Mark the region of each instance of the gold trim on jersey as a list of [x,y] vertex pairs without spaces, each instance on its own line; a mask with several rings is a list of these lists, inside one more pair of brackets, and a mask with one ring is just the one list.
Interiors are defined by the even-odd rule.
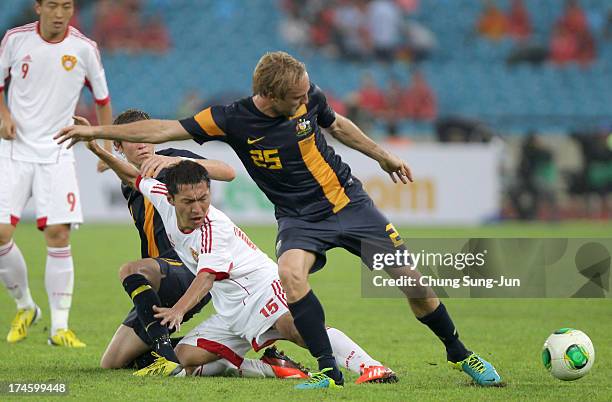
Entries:
[[147,241],[148,249],[148,253],[149,257],[154,258],[159,256],[159,251],[156,243],[154,225],[154,217],[155,211],[154,207],[149,200],[145,197],[142,198],[144,199],[145,217],[143,226]]
[[309,137],[298,142],[299,148],[304,162],[311,173],[323,189],[324,194],[329,201],[333,206],[333,212],[336,213],[346,206],[350,201],[339,181],[337,176],[329,164],[325,160],[317,148],[314,134]]
[[289,116],[289,120],[292,120],[302,116],[307,113],[307,108],[305,104],[302,104],[298,109],[295,114],[290,117]]
[[210,106],[194,116],[195,120],[206,133],[211,136],[221,136],[226,134],[218,127],[212,116],[212,112]]

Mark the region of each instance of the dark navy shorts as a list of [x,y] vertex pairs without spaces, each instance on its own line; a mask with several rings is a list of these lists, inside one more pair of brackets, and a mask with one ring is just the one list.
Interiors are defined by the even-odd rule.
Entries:
[[[181,298],[195,278],[194,274],[179,260],[164,258],[153,258],[158,262],[162,274],[162,278],[159,291],[157,292],[163,307],[172,307]],[[147,344],[151,344],[151,341],[137,316],[135,309],[133,307],[122,324],[134,329],[135,333]],[[211,300],[210,293],[194,307],[184,315],[183,322],[188,321],[193,315],[197,313]]]
[[276,242],[276,254],[278,258],[286,251],[292,249],[299,249],[313,252],[316,256],[316,260],[310,272],[316,272],[324,266],[326,261],[326,251],[337,247],[343,248],[360,257],[365,265],[372,269],[372,254],[379,252],[389,253],[404,252],[405,248],[404,242],[395,228],[389,221],[375,206],[372,200],[368,197],[367,199],[359,202],[350,203],[337,213],[322,220],[313,222],[294,217],[282,217],[278,219],[278,232]]

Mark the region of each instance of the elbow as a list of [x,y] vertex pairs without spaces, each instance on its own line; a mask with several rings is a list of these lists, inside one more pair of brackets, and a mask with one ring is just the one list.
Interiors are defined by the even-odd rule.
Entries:
[[233,181],[236,177],[236,173],[234,169],[232,167],[228,166],[224,169],[224,177],[223,181],[227,181],[228,182]]

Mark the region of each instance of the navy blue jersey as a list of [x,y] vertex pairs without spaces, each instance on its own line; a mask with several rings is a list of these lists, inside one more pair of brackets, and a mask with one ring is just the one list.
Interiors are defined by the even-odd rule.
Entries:
[[[129,210],[140,236],[141,242],[141,258],[150,258],[161,257],[180,261],[180,259],[174,250],[167,237],[163,222],[153,205],[138,191],[129,186],[122,184],[121,188],[123,195],[127,201]],[[169,148],[155,152],[159,155],[177,157],[186,157],[194,159],[206,159],[189,151]],[[165,177],[165,170],[162,170],[156,179],[164,183]]]
[[308,94],[308,105],[302,105],[294,116],[269,117],[257,109],[251,97],[244,98],[226,106],[210,106],[193,117],[181,120],[181,124],[199,144],[212,140],[224,141],[232,147],[255,182],[275,206],[276,217],[300,217],[307,220],[316,221],[338,212],[352,201],[368,197],[352,174],[350,169],[327,143],[320,129],[329,127],[335,120],[335,113],[328,104],[322,91],[312,82]]

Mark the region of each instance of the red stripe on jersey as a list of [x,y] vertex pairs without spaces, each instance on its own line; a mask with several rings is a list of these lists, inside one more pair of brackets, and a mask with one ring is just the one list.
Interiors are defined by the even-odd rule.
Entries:
[[197,338],[197,347],[201,348],[219,356],[227,360],[239,368],[244,361],[243,357],[242,357],[228,347],[220,343],[202,338]]
[[201,253],[205,253],[206,247],[207,233],[206,235],[205,228],[206,230],[205,225],[201,225],[203,226],[200,226],[201,236]]
[[153,190],[152,189],[151,194],[169,195],[168,194],[167,192]]
[[[231,279],[228,279],[233,282],[243,289],[247,294],[248,295],[250,295],[250,292],[245,287],[235,280]],[[243,303],[244,305],[244,300]]]
[[107,98],[101,99],[96,99],[94,98],[95,103],[99,106],[104,106],[110,103],[110,96],[105,97]]
[[36,31],[40,38],[47,43],[52,44],[58,44],[64,41],[69,34],[70,30],[70,28],[72,27],[68,26],[61,40],[53,42],[49,41],[42,36],[40,29],[40,22],[37,22],[36,25]]
[[38,229],[42,231],[46,228],[47,224],[47,217],[42,217],[37,219],[37,225]]
[[[102,106],[108,105],[107,104],[111,101],[110,96],[105,97],[107,98],[101,99],[96,99],[94,96],[94,101],[97,105]],[[93,88],[90,81],[86,78],[85,77],[84,86],[87,87],[92,94],[93,96]]]
[[139,187],[140,183],[142,180],[143,179],[141,175],[138,175],[137,179],[136,177],[135,185],[136,189],[140,192],[140,188]]
[[10,224],[15,227],[16,227],[18,223],[20,220],[20,218],[14,215],[10,215]]
[[287,305],[285,293],[280,283],[280,281],[276,280],[272,282],[272,287],[277,298],[284,306],[288,308],[288,305]]
[[35,23],[31,23],[26,25],[14,28],[7,31],[1,43],[0,44],[0,57],[10,36],[14,34],[24,32],[35,31],[36,29],[36,21]]
[[215,281],[219,281],[224,280],[229,278],[229,274],[226,272],[219,272],[214,270],[210,268],[203,268],[199,270],[198,269],[198,274],[202,272],[206,272],[211,274],[215,276]]
[[206,252],[209,253],[211,252],[212,248],[212,244],[213,240],[212,235],[212,228],[210,219],[207,216],[205,219],[206,226],[207,224],[207,233],[208,237],[207,242],[208,247]]
[[32,23],[28,24],[22,26],[11,29],[7,31],[2,42],[2,47],[5,44],[8,37],[16,33],[32,31],[35,31],[37,22]]
[[7,248],[1,251],[0,252],[0,256],[3,256],[7,254],[11,251],[14,246],[14,241],[11,241],[11,242]]
[[100,69],[103,69],[102,61],[101,60],[101,56],[96,42],[87,37],[83,34],[77,29],[71,26],[70,29],[70,34],[75,37],[85,41],[86,42],[94,48],[95,52],[99,65]]

